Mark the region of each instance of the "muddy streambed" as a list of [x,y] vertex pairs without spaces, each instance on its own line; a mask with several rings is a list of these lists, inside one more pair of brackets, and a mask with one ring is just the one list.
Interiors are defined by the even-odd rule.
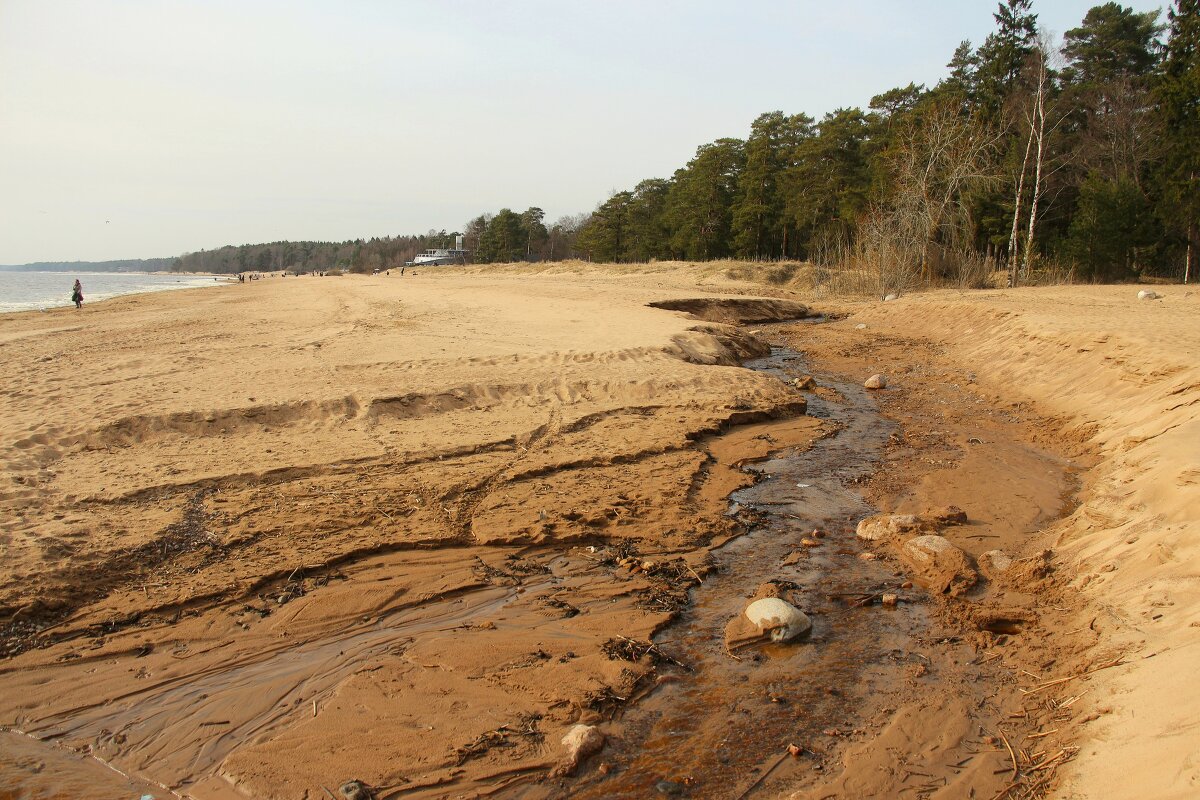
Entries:
[[[759,479],[730,497],[729,513],[750,528],[710,553],[717,568],[690,592],[690,605],[654,639],[660,649],[686,668],[659,664],[656,683],[640,684],[624,706],[605,705],[607,746],[565,782],[545,780],[557,757],[565,710],[514,743],[511,724],[524,707],[506,687],[545,680],[546,698],[558,693],[556,665],[566,664],[613,630],[648,636],[654,623],[634,609],[636,581],[590,556],[595,547],[449,547],[365,557],[272,613],[237,602],[94,641],[63,641],[41,673],[14,673],[6,678],[61,687],[45,704],[23,706],[18,730],[0,731],[0,799],[141,796],[233,797],[256,792],[236,785],[256,765],[257,744],[288,734],[305,746],[324,747],[341,735],[387,771],[427,763],[424,774],[375,787],[380,798],[468,796],[589,798],[675,796],[730,798],[771,795],[814,782],[837,766],[833,757],[847,737],[858,739],[872,712],[938,663],[934,645],[947,639],[927,596],[886,561],[860,558],[867,549],[853,534],[859,519],[873,512],[859,489],[877,470],[898,430],[859,381],[817,372],[818,389],[808,394],[808,415],[826,422],[824,437],[797,449],[779,445],[767,459],[743,467]],[[812,635],[800,643],[728,650],[723,633],[758,587],[771,580],[813,620]],[[390,756],[361,739],[356,712],[338,710],[373,671],[412,690],[375,697],[366,717],[391,732],[398,749]],[[471,749],[477,731],[454,715],[448,699],[471,692],[478,714],[496,722],[496,752]],[[800,352],[780,347],[745,366],[787,380],[810,371]],[[338,784],[346,759],[308,770]],[[785,422],[744,429],[771,444]],[[898,606],[882,606],[883,593],[899,594]],[[979,766],[990,777],[994,763]]]
[[[570,795],[583,798],[653,796],[657,794],[737,798],[774,788],[801,769],[822,768],[821,758],[831,738],[849,734],[855,710],[878,681],[894,680],[896,668],[914,662],[915,639],[927,626],[919,590],[898,589],[904,580],[880,561],[865,561],[853,531],[859,519],[873,512],[855,486],[873,472],[896,425],[879,414],[874,400],[863,387],[836,376],[817,374],[821,394],[810,394],[808,415],[832,421],[835,430],[806,450],[778,450],[768,460],[745,467],[760,474],[761,481],[732,495],[731,514],[746,515],[755,522],[751,530],[713,553],[719,569],[693,592],[693,602],[681,620],[658,637],[663,649],[695,671],[675,676],[621,717],[622,733],[603,755],[605,774],[593,771]],[[740,613],[756,588],[765,581],[786,581],[788,598],[813,619],[813,632],[806,641],[728,652],[724,640],[725,623]],[[800,353],[776,346],[770,356],[746,365],[788,380],[807,371]],[[910,601],[884,609],[874,595],[896,591]],[[789,756],[788,745],[803,749],[805,756]],[[819,544],[810,547],[800,544],[805,537]]]

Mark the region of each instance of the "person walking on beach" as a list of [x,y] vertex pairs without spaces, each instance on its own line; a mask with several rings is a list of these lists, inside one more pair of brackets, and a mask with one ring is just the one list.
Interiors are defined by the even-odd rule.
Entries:
[[83,296],[81,283],[77,278],[74,283],[71,298],[77,309],[81,309],[83,302]]

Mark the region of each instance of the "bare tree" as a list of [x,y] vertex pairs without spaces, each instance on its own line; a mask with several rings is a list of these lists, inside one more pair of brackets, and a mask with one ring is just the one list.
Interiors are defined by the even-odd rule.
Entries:
[[[1033,252],[1040,204],[1044,194],[1046,177],[1066,167],[1066,158],[1059,158],[1053,166],[1049,166],[1048,140],[1070,115],[1070,106],[1053,109],[1050,94],[1052,87],[1050,59],[1061,57],[1046,34],[1039,36],[1027,67],[1031,80],[1031,98],[1024,110],[1024,123],[1029,129],[1025,157],[1017,184],[1009,259],[1009,284],[1015,287],[1022,278],[1028,278]],[[1028,224],[1023,248],[1018,248],[1017,234],[1023,212],[1022,203],[1025,178],[1031,155],[1033,159],[1033,171]],[[1021,251],[1018,270],[1018,249]]]
[[967,199],[974,190],[996,180],[996,159],[1003,133],[974,116],[958,103],[935,101],[919,111],[900,131],[892,162],[895,191],[892,203],[892,214],[902,230],[918,237],[921,242],[919,258],[920,270],[927,280],[932,280],[931,250],[940,243],[961,243],[968,218]]

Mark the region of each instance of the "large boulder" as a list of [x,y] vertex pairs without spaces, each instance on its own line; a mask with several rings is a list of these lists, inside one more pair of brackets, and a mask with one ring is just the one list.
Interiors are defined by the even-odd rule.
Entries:
[[956,596],[968,591],[978,581],[978,576],[967,554],[943,537],[935,534],[926,534],[911,538],[902,545],[900,555],[912,569],[914,580],[934,592]]

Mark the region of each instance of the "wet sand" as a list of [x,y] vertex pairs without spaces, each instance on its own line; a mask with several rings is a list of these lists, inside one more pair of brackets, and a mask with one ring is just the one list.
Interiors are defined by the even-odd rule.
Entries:
[[[722,293],[770,293],[765,287],[697,279],[689,270],[555,275],[480,271],[403,277],[274,279],[212,291],[117,299],[84,310],[0,317],[0,361],[11,378],[5,399],[4,561],[0,569],[0,612],[7,658],[0,663],[0,723],[23,737],[19,755],[0,762],[18,797],[89,797],[64,781],[80,772],[79,752],[113,776],[194,797],[320,797],[357,778],[382,797],[640,795],[657,789],[711,797],[893,793],[908,785],[945,796],[1004,789],[1008,754],[995,732],[1112,755],[1123,745],[1088,738],[1102,707],[1119,716],[1115,684],[1065,708],[1023,706],[1021,689],[1103,662],[1115,640],[1082,621],[1110,571],[1092,573],[1071,532],[1096,522],[1092,480],[1109,465],[1101,418],[1082,430],[1068,389],[1051,380],[1073,357],[1019,374],[1021,387],[1005,386],[1020,361],[1003,352],[1025,318],[1071,308],[1080,329],[1055,334],[1086,339],[1110,319],[1088,317],[1065,290],[908,298],[884,305],[797,298],[672,303]],[[1049,567],[1010,581],[982,581],[969,597],[951,601],[907,582],[906,566],[883,548],[868,562],[853,526],[875,508],[913,513],[953,502],[972,522],[945,534],[973,557],[997,547],[1028,558],[1050,545]],[[817,620],[813,641],[736,660],[724,653],[718,630],[763,579],[791,581],[792,598]],[[573,722],[600,724],[609,744],[570,777],[547,777],[562,755],[558,740]],[[1037,749],[1016,754],[1024,787],[1057,773],[1085,786],[1089,751],[1073,749],[1046,767]],[[792,300],[855,316],[822,324],[763,324],[804,313]],[[872,370],[893,374],[893,388],[867,397],[858,384]],[[850,602],[887,588],[904,596],[897,609]],[[747,369],[742,362],[769,355],[768,341],[804,354]],[[820,377],[814,394],[779,380],[808,370]],[[815,526],[828,531],[819,548],[797,545]],[[1127,289],[1085,290],[1113,306]],[[987,326],[984,340],[959,336],[971,325]],[[1055,685],[1037,696],[1070,701]],[[1086,682],[1122,681],[1114,669]],[[632,641],[634,661],[614,655]]]

